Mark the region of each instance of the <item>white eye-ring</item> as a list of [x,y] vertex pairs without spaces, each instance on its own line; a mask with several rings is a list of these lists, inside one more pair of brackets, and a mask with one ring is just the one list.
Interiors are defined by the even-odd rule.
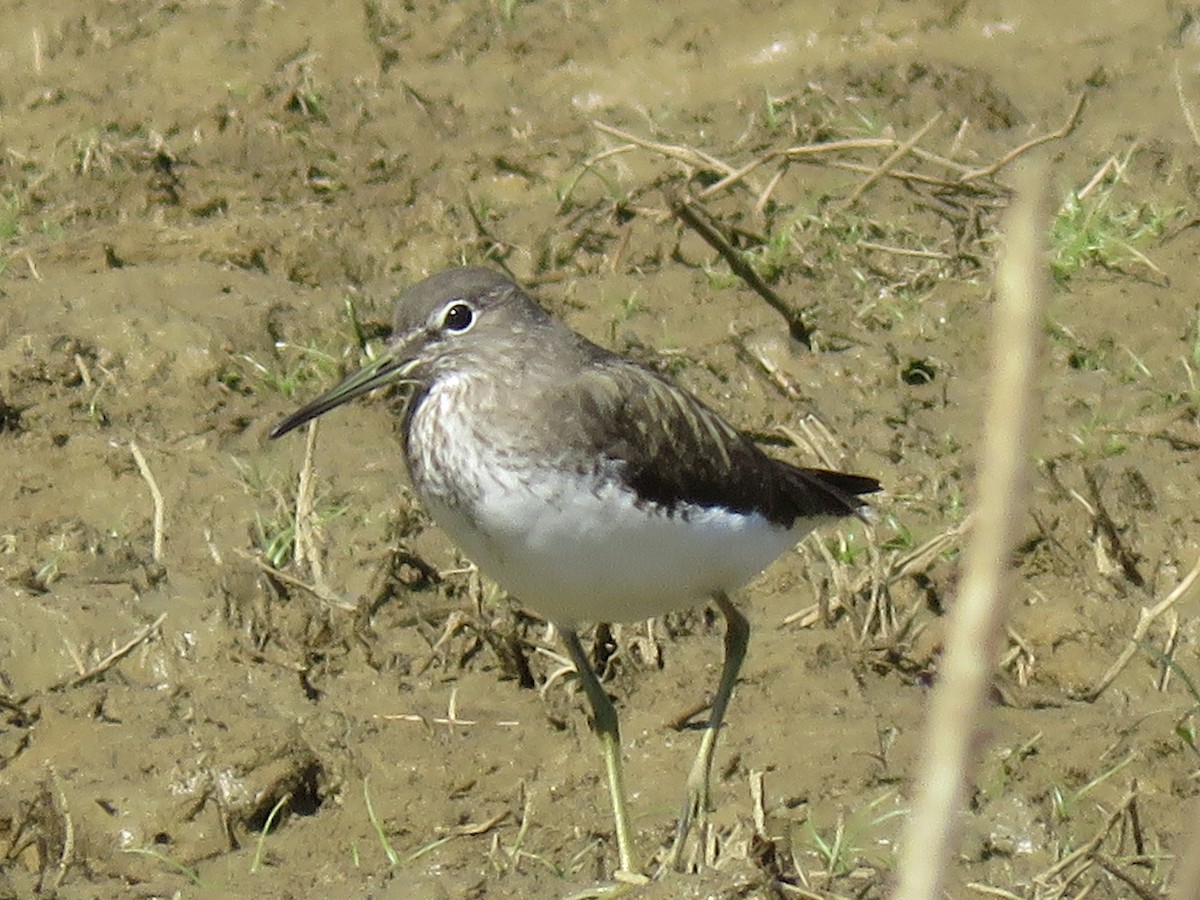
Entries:
[[455,300],[448,304],[444,309],[442,317],[442,329],[458,334],[468,332],[475,322],[475,310],[468,304],[461,300]]

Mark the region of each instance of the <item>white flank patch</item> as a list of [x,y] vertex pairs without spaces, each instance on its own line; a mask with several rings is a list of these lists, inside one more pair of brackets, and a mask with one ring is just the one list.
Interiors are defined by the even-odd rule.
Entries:
[[611,483],[595,491],[576,478],[545,470],[535,473],[490,472],[481,482],[483,501],[468,515],[427,500],[431,515],[481,569],[538,614],[569,627],[583,621],[632,622],[702,602],[718,590],[733,591],[746,583],[808,532],[814,523],[788,531],[769,524],[763,516],[702,507],[678,508],[675,515],[635,504],[635,496]]

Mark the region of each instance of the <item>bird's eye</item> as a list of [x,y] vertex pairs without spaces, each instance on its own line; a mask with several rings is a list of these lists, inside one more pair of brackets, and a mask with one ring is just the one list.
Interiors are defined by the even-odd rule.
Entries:
[[462,302],[454,302],[447,307],[444,314],[442,324],[445,330],[457,333],[465,332],[473,325],[475,316],[474,310],[467,304]]

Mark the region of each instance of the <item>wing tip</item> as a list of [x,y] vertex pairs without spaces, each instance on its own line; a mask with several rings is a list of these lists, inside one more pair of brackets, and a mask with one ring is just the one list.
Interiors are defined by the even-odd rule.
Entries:
[[[818,505],[817,512],[842,516],[853,515],[866,523],[869,505],[860,498],[883,490],[883,484],[874,477],[825,469],[797,468],[806,496],[806,505]],[[814,489],[822,497],[812,498]]]

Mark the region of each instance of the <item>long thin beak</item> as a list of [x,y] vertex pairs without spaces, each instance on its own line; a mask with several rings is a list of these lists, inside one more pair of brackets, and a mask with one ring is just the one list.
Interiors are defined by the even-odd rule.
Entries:
[[337,385],[282,420],[271,429],[268,436],[272,439],[278,438],[326,412],[374,389],[393,383],[402,383],[414,361],[393,350],[385,352],[372,362]]

